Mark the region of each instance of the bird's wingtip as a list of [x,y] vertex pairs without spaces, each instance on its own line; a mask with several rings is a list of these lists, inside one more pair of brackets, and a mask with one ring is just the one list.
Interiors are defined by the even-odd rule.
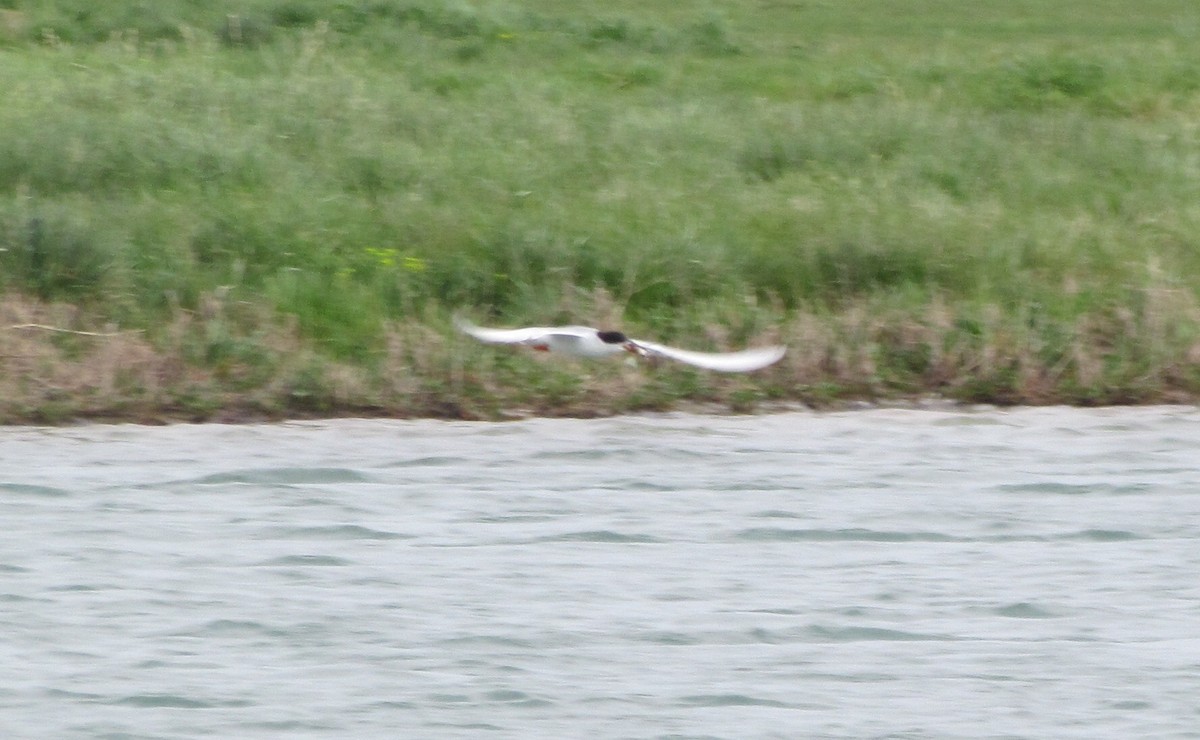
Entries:
[[775,346],[764,347],[761,351],[763,357],[767,360],[763,368],[772,365],[780,361],[785,355],[788,348],[784,345],[773,345]]
[[461,331],[468,332],[478,328],[475,324],[467,319],[459,312],[456,311],[451,314],[451,320],[454,326]]

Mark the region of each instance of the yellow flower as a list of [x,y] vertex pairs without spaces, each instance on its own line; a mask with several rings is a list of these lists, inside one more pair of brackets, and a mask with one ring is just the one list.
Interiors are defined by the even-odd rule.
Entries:
[[376,263],[380,266],[385,267],[391,267],[395,265],[398,253],[396,249],[392,248],[368,247],[365,250],[368,255],[375,259]]

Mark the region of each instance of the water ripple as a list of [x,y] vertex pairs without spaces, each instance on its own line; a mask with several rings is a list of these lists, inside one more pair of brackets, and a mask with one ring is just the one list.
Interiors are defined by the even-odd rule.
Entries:
[[1019,602],[1000,607],[994,610],[997,615],[1005,617],[1024,619],[1045,619],[1054,618],[1060,615],[1052,611],[1032,603],[1026,602]]
[[788,708],[793,705],[780,701],[739,694],[713,694],[709,695],[696,695],[679,697],[679,703],[687,705],[703,707],[723,707],[754,706]]
[[469,462],[466,458],[450,456],[432,455],[398,460],[382,463],[379,467],[388,468],[411,468],[434,467],[453,467],[466,464]]
[[61,488],[42,485],[0,482],[0,493],[7,493],[35,497],[41,497],[54,498],[67,497],[71,495],[69,491]]
[[373,478],[358,470],[339,468],[323,468],[284,467],[280,468],[252,469],[219,472],[199,477],[189,482],[202,485],[223,484],[269,485],[290,486],[324,484],[339,484],[371,482]]
[[852,626],[848,627],[833,627],[822,625],[813,625],[808,628],[809,634],[814,638],[823,641],[846,642],[875,641],[948,641],[958,639],[951,636],[938,634],[923,633],[875,627]]
[[271,530],[271,536],[278,539],[335,540],[397,540],[414,539],[413,535],[375,529],[359,525],[349,524],[333,525],[278,527]]
[[150,693],[127,696],[110,702],[116,705],[124,705],[142,708],[204,709],[210,709],[220,707],[241,707],[252,706],[251,702],[243,700],[228,700],[220,701],[202,700],[182,695],[165,693]]
[[883,531],[853,528],[831,530],[823,529],[797,529],[758,527],[739,531],[734,535],[737,539],[762,542],[778,541],[803,542],[957,542],[963,539],[938,533],[917,531],[911,532]]
[[535,542],[579,542],[617,544],[651,544],[663,542],[659,538],[642,534],[628,534],[607,530],[571,532],[539,538]]
[[259,564],[263,566],[303,566],[326,567],[343,567],[352,565],[353,561],[337,557],[318,555],[290,555],[270,559]]

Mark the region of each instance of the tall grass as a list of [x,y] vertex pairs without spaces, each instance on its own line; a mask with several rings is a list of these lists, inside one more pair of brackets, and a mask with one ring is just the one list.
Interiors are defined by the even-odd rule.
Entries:
[[[509,2],[250,0],[209,4],[6,0],[0,34],[0,290],[36,314],[69,305],[72,328],[136,330],[149,349],[181,358],[209,412],[259,393],[252,406],[329,412],[350,404],[401,413],[492,413],[511,404],[543,411],[656,407],[679,400],[825,400],[934,392],[973,400],[1105,403],[1191,397],[1196,391],[1200,194],[1200,10],[1184,0],[1081,2],[976,7],[936,0],[818,4],[607,3],[601,8],[551,0]],[[446,318],[454,309],[502,322],[616,321],[667,340],[717,347],[778,338],[794,345],[783,366],[755,379],[706,378],[679,368],[634,381],[615,368],[584,377],[569,366],[546,379],[546,367],[452,339]],[[98,350],[78,343],[65,356],[51,345],[45,362],[66,362]],[[397,371],[417,375],[420,382],[396,385]]]

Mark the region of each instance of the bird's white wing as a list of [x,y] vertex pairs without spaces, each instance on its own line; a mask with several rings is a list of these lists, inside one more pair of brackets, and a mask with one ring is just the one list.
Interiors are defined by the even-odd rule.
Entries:
[[785,355],[786,347],[780,346],[758,348],[729,353],[713,353],[684,350],[640,340],[631,340],[632,344],[648,356],[659,356],[706,369],[724,372],[749,372],[766,367],[778,361]]
[[456,316],[453,321],[458,329],[482,342],[498,344],[513,344],[534,345],[546,342],[552,336],[580,337],[595,330],[585,327],[531,327],[508,329],[487,328],[475,325],[466,320]]
[[552,330],[544,327],[531,327],[511,329],[501,329],[480,327],[456,316],[453,322],[458,329],[480,341],[488,343],[505,344],[524,344],[533,342]]

